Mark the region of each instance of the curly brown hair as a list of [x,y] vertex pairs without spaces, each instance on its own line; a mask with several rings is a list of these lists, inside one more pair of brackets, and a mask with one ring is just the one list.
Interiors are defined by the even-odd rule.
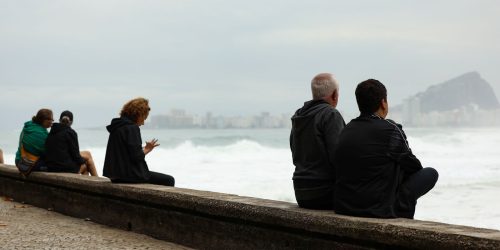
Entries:
[[126,117],[134,122],[138,122],[140,118],[142,118],[146,119],[150,111],[149,102],[146,98],[138,97],[127,102],[123,107],[120,113],[120,116],[122,116]]

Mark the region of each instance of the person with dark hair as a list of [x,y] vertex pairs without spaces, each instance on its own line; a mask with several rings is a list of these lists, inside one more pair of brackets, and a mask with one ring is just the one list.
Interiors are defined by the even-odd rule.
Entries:
[[136,98],[126,103],[121,110],[120,117],[112,119],[111,124],[106,127],[110,134],[108,140],[103,171],[103,175],[111,179],[112,183],[148,183],[169,186],[174,186],[175,180],[172,176],[165,174],[149,171],[148,166],[145,160],[145,156],[158,146],[158,140],[154,139],[148,142],[142,148],[142,140],[139,126],[143,125],[149,114],[150,109],[148,100],[143,98]]
[[423,168],[420,162],[411,151],[405,134],[400,124],[386,118],[388,112],[387,91],[384,85],[377,80],[369,79],[358,84],[355,93],[357,102],[361,115],[349,122],[341,133],[335,159],[337,180],[335,188],[335,212],[341,214],[365,217],[393,218],[397,217],[410,218],[414,217],[417,199],[425,194],[433,188],[438,178],[438,172],[432,168]]
[[69,111],[63,111],[60,116],[59,123],[54,123],[46,140],[45,146],[46,150],[45,157],[45,163],[49,172],[62,172],[77,173],[87,175],[98,176],[92,156],[89,151],[84,151],[80,152],[77,133],[70,127],[73,123],[73,113]]
[[32,117],[32,120],[25,122],[19,138],[19,144],[18,149],[16,153],[15,161],[16,167],[21,160],[21,151],[24,151],[38,159],[32,171],[36,171],[45,170],[43,165],[43,158],[45,151],[45,142],[48,135],[47,129],[51,127],[53,122],[53,112],[49,109],[40,109],[35,116]]
[[345,124],[342,116],[336,108],[339,96],[339,86],[332,74],[326,73],[315,75],[311,82],[312,100],[305,102],[303,106],[295,112],[292,118],[292,127],[290,137],[290,146],[295,170],[293,174],[293,182],[296,200],[299,207],[311,209],[333,209],[335,176],[335,171],[334,158],[338,137]]

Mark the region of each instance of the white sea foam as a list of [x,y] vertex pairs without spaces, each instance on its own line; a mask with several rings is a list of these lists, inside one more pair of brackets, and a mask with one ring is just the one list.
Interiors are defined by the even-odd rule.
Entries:
[[421,219],[439,221],[449,223],[500,229],[500,202],[497,198],[500,190],[500,151],[498,147],[500,143],[500,131],[496,129],[486,129],[482,130],[470,130],[448,133],[434,133],[419,137],[413,137],[409,139],[415,154],[419,157],[424,166],[433,166],[440,172],[440,178],[434,189],[428,194],[420,199],[417,207],[416,218]]
[[[180,187],[221,192],[294,202],[293,189],[291,179],[293,171],[293,166],[290,162],[291,154],[289,150],[263,146],[255,142],[247,140],[241,140],[226,146],[206,146],[194,145],[191,141],[187,141],[173,148],[157,148],[147,155],[147,160],[150,170],[170,174],[176,178],[176,186]],[[104,156],[104,147],[91,149],[101,174]]]

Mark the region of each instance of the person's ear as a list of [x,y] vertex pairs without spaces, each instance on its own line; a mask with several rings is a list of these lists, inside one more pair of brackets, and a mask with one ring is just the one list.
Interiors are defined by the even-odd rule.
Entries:
[[383,110],[386,116],[389,110],[388,103],[386,98],[384,98],[383,100],[382,98],[382,103],[381,103]]
[[332,100],[337,101],[338,99],[338,90],[335,90],[333,91],[331,96]]

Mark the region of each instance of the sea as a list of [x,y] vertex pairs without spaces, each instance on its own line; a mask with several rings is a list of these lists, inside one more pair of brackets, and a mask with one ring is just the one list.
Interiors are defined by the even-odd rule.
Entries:
[[[291,177],[294,170],[289,145],[289,129],[174,129],[154,130],[142,129],[142,137],[144,141],[156,138],[161,145],[145,157],[151,170],[169,174],[175,177],[177,187],[204,190],[290,202],[295,203]],[[432,167],[438,170],[440,177],[434,189],[418,200],[415,219],[494,229],[500,230],[500,128],[405,128],[412,150],[425,167]],[[97,166],[99,175],[101,175],[108,135],[107,131],[104,127],[96,129],[75,129],[79,135],[80,149],[91,151]],[[5,130],[0,133],[0,147],[4,152],[4,156],[6,164],[13,164],[20,131],[21,130]]]

